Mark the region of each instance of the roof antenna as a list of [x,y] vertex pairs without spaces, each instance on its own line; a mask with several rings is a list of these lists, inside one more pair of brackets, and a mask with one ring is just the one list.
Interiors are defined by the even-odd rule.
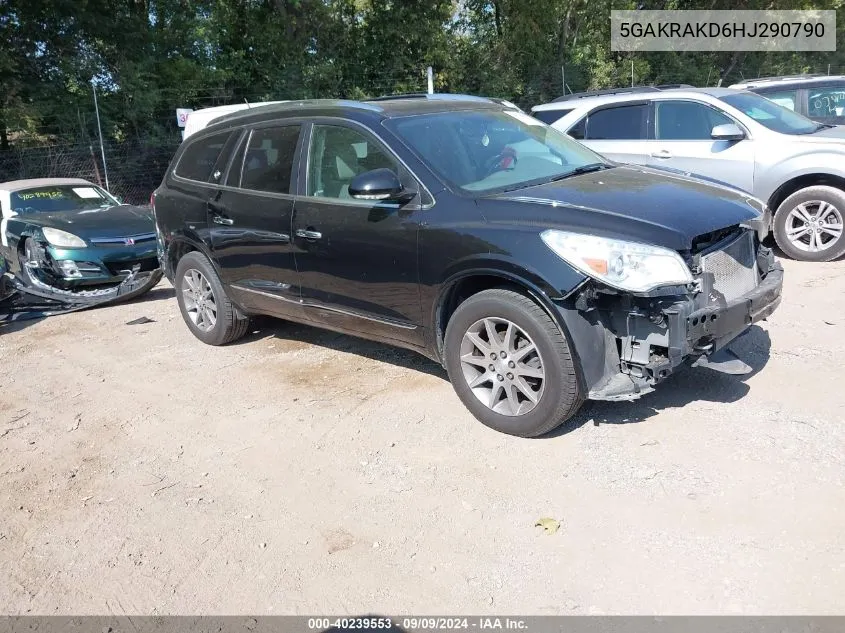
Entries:
[[244,98],[244,102],[245,102],[249,110],[251,107],[251,106],[247,99],[248,98]]

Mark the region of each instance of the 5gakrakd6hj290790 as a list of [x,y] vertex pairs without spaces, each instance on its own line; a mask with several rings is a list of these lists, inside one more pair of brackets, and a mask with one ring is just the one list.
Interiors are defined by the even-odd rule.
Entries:
[[443,364],[460,399],[481,422],[502,432],[523,436],[543,435],[575,414],[585,399],[626,400],[645,394],[685,362],[740,374],[747,367],[724,347],[780,303],[783,271],[759,237],[767,232],[762,202],[734,190],[680,175],[611,163],[559,132],[505,104],[477,97],[430,95],[370,101],[306,101],[256,107],[220,119],[182,144],[154,198],[160,257],[165,273],[175,286],[181,313],[194,336],[211,345],[225,344],[245,335],[250,315],[266,314],[413,349]]

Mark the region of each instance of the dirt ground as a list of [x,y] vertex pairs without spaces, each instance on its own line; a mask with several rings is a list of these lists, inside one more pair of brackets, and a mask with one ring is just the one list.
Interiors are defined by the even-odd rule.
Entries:
[[[845,613],[845,262],[809,265],[786,261],[785,301],[778,312],[733,347],[756,371],[743,380],[698,369],[674,376],[656,392],[633,404],[594,404],[552,437],[528,441],[501,435],[478,424],[458,401],[439,366],[414,354],[271,319],[260,320],[247,340],[221,349],[204,346],[187,331],[166,281],[141,302],[3,327],[0,336],[0,563],[0,612],[50,614],[502,614],[737,613],[810,614]],[[534,524],[542,516],[561,520],[559,532],[547,536]],[[140,326],[125,323],[142,315],[155,321]]]

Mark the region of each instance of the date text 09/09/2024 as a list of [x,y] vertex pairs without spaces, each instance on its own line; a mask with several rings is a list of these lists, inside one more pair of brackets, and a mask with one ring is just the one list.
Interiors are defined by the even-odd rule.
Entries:
[[354,617],[350,618],[336,617],[308,618],[308,630],[323,631],[329,629],[351,630],[362,629],[371,630],[376,629],[387,630],[399,628],[410,631],[491,630],[523,630],[527,628],[524,620],[519,618],[499,617],[405,617],[398,618],[378,617]]

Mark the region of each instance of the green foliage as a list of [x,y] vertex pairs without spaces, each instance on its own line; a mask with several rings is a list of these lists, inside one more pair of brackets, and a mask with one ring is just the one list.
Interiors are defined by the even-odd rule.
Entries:
[[[561,95],[564,75],[568,91],[630,85],[632,80],[638,84],[660,83],[727,84],[747,77],[805,71],[825,72],[829,63],[835,72],[845,68],[845,53],[618,53],[610,50],[610,10],[639,8],[739,8],[733,0],[367,0],[5,0],[0,9],[0,149],[62,140],[87,141],[96,135],[91,92],[92,79],[97,87],[105,136],[114,142],[171,142],[178,137],[174,113],[175,107],[202,107],[233,102],[327,97],[358,98],[426,89],[425,67],[436,69],[436,90],[498,96],[529,106]],[[744,0],[741,8],[838,8],[843,0]],[[838,28],[839,49],[843,50],[843,23]]]

